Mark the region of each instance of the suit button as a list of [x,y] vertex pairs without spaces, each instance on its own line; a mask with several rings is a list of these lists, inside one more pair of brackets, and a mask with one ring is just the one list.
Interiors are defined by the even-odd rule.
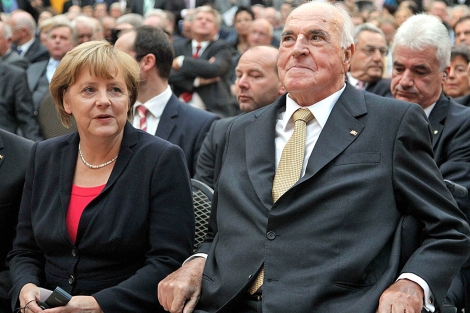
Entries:
[[274,240],[276,236],[275,232],[271,231],[270,230],[267,234],[267,238],[270,240]]
[[77,253],[76,249],[72,249],[72,255],[73,257],[77,257]]
[[74,282],[74,277],[75,276],[71,275],[70,274],[68,282],[71,286]]

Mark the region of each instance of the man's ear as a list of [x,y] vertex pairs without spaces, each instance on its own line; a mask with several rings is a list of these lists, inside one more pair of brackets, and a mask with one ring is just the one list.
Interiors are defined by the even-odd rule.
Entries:
[[349,71],[352,55],[354,54],[355,48],[354,44],[351,44],[348,48],[344,49],[343,68],[343,73],[345,73]]
[[156,62],[156,58],[154,54],[149,53],[142,58],[141,61],[143,64],[143,69],[146,71],[148,71],[155,67]]

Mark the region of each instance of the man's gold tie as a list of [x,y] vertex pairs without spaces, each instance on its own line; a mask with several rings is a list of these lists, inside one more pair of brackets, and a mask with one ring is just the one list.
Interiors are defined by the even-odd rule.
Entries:
[[[293,117],[295,124],[294,131],[291,137],[284,147],[281,157],[274,179],[272,190],[273,201],[275,202],[290,188],[300,179],[301,175],[305,152],[306,138],[306,124],[315,117],[313,115],[308,109],[299,109],[294,112]],[[264,277],[264,269],[263,267],[249,290],[249,294],[254,294],[259,289],[263,283]]]

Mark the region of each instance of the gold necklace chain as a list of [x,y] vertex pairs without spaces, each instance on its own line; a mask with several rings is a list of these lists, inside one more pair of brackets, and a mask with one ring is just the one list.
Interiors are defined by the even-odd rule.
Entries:
[[104,167],[112,163],[117,159],[118,155],[109,161],[106,162],[98,165],[93,165],[87,162],[84,158],[81,149],[80,144],[80,142],[78,147],[79,149],[79,155],[83,163],[88,167],[92,169],[99,169]]

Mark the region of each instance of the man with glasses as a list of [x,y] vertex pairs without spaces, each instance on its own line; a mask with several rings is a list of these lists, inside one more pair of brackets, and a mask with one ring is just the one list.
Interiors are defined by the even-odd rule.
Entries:
[[390,80],[382,78],[384,67],[384,58],[387,54],[387,44],[385,36],[381,29],[370,23],[367,23],[356,26],[354,40],[356,50],[352,57],[351,62],[350,70],[347,74],[348,82],[358,89],[373,93],[382,96],[391,97],[390,84]]

